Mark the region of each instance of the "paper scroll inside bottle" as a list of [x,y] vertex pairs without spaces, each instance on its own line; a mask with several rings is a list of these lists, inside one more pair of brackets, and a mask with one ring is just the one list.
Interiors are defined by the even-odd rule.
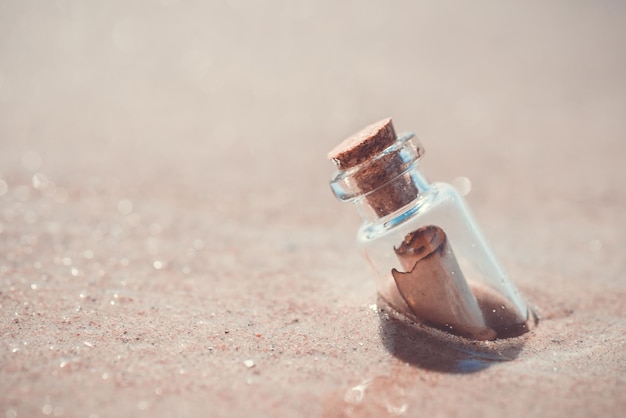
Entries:
[[458,335],[482,340],[495,338],[496,332],[486,325],[481,309],[460,268],[443,230],[436,226],[425,226],[407,235],[404,241],[395,251],[403,267],[407,272],[392,271],[399,292],[416,318],[430,325]]
[[395,252],[405,272],[393,269],[392,274],[400,294],[416,319],[429,325],[458,335],[479,340],[489,340],[498,337],[520,335],[528,330],[528,313],[519,311],[513,303],[493,289],[486,286],[469,282],[463,273],[445,233],[440,227],[430,225],[422,227],[408,234],[400,246],[395,248]]

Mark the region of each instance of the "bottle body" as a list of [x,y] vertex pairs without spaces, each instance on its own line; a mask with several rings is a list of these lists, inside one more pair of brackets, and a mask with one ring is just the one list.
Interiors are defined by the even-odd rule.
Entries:
[[[420,193],[414,201],[389,216],[364,222],[357,234],[357,241],[373,271],[379,295],[393,308],[413,321],[421,322],[454,334],[481,340],[519,335],[527,331],[533,324],[528,321],[533,316],[525,302],[498,262],[463,199],[453,187],[444,183],[436,183],[429,185],[423,180]],[[414,264],[412,258],[402,257],[398,250],[409,235],[429,227],[439,228],[445,245],[442,253],[436,255],[437,260],[423,259]],[[423,283],[415,292],[426,294],[407,303],[407,295],[400,292],[401,284],[394,275],[394,271],[407,274],[407,280]],[[439,311],[445,309],[453,312],[424,312],[424,310]],[[426,264],[418,269],[413,268],[420,264]]]

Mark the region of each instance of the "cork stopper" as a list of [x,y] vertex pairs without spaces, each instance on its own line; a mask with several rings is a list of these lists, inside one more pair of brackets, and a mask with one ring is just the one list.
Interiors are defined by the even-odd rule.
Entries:
[[338,168],[343,169],[347,169],[367,161],[393,144],[397,139],[396,133],[391,118],[386,118],[370,125],[358,132],[347,138],[328,153],[328,158],[334,161]]
[[398,143],[398,139],[391,118],[387,118],[370,125],[346,139],[328,153],[328,158],[332,160],[340,170],[356,169],[352,176],[354,183],[365,196],[367,202],[377,216],[382,217],[391,213],[409,203],[417,197],[418,191],[410,176],[406,174],[407,162],[397,149],[389,148]]

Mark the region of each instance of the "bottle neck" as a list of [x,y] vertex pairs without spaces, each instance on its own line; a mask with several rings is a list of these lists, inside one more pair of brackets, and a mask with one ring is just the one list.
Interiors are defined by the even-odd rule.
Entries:
[[416,167],[397,177],[369,194],[353,200],[357,210],[363,221],[370,223],[383,218],[394,218],[402,213],[416,200],[429,189],[429,183]]
[[339,169],[331,183],[331,187],[338,198],[345,201],[352,201],[363,219],[370,222],[386,217],[408,205],[428,188],[428,183],[417,169],[419,161],[424,152],[423,148],[413,134],[406,134],[397,139],[393,144],[360,164],[343,170]]

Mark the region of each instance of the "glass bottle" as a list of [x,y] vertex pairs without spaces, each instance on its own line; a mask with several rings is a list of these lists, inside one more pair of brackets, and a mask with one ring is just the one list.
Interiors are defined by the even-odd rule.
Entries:
[[338,199],[354,203],[363,220],[357,236],[357,240],[374,272],[380,296],[399,314],[413,321],[457,335],[477,340],[488,340],[522,335],[535,325],[536,317],[512,283],[492,252],[462,198],[452,186],[444,183],[429,183],[417,168],[424,151],[416,137],[411,133],[397,137],[391,119],[385,119],[366,128],[346,140],[329,153],[329,158],[335,163],[337,170],[331,181],[331,187]]

